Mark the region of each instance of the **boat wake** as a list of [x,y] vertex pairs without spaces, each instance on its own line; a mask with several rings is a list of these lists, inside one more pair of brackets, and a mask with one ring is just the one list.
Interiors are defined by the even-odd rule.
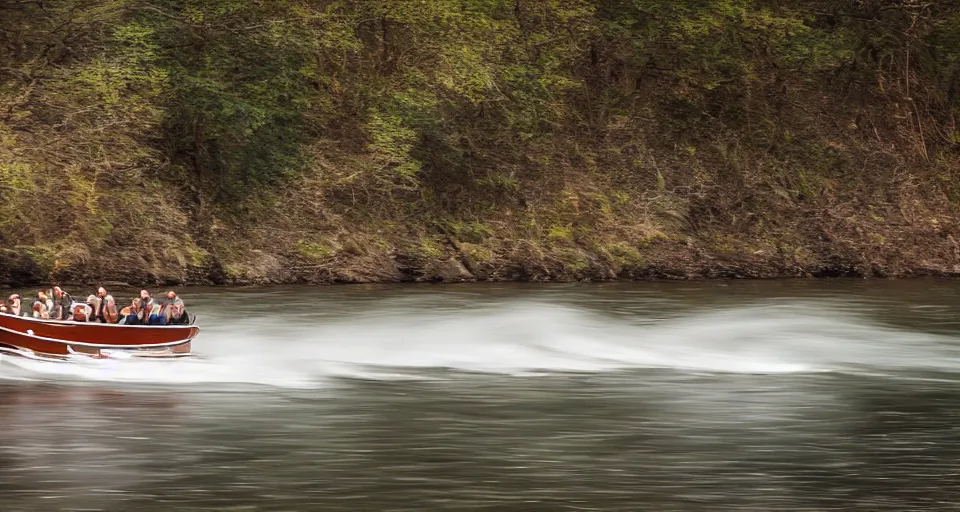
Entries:
[[715,310],[668,318],[607,316],[584,309],[533,302],[515,302],[497,307],[443,311],[386,307],[334,321],[318,320],[309,316],[249,317],[241,321],[201,314],[203,328],[193,347],[198,357],[176,360],[92,360],[80,358],[64,364],[0,355],[0,378],[69,382],[85,381],[163,384],[237,383],[294,388],[315,388],[340,377],[380,379],[436,377],[436,369],[514,375],[556,372],[608,372],[644,368],[662,368],[698,372],[767,374],[817,372],[862,372],[920,370],[960,372],[960,358],[952,338],[879,326],[864,319],[805,304]]

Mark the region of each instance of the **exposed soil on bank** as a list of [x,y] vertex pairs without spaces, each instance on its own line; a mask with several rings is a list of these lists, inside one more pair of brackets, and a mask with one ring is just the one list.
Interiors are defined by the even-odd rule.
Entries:
[[434,255],[425,256],[419,246],[405,250],[382,251],[370,250],[340,255],[334,260],[323,262],[297,255],[275,254],[260,250],[251,251],[249,259],[228,263],[209,255],[200,265],[145,265],[139,261],[125,265],[121,257],[100,265],[96,260],[85,266],[60,268],[51,273],[30,254],[11,250],[0,251],[0,286],[16,288],[62,283],[72,285],[187,286],[202,285],[311,284],[438,282],[581,282],[665,280],[807,278],[854,277],[873,278],[960,277],[960,245],[952,232],[937,224],[924,233],[897,231],[898,245],[879,241],[883,235],[871,236],[872,243],[837,243],[826,236],[807,247],[760,240],[739,241],[731,236],[710,245],[694,239],[675,239],[665,236],[654,237],[635,251],[604,250],[594,252],[574,244],[546,248],[527,240],[504,242],[497,252],[451,239]]

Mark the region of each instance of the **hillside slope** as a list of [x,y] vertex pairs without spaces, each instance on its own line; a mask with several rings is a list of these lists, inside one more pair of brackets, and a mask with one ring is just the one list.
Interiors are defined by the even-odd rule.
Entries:
[[23,285],[40,282],[215,283],[509,279],[536,280],[865,275],[892,276],[960,274],[960,3],[880,0],[594,0],[343,0],[58,0],[6,0],[0,11],[0,284]]

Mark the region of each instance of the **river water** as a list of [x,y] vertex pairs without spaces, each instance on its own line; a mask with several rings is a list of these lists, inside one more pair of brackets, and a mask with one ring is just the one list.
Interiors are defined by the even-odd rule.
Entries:
[[192,360],[49,363],[7,358],[0,359],[0,510],[11,511],[574,511],[694,511],[959,510],[960,497],[960,282],[842,280],[574,285],[492,285],[295,287],[181,290],[202,328]]

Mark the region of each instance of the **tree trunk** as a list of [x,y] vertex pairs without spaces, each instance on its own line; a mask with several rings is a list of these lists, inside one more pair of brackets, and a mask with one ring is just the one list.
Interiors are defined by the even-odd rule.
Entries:
[[385,73],[389,71],[388,67],[389,57],[388,34],[388,24],[389,22],[385,15],[381,17],[381,42],[382,46],[381,67]]

